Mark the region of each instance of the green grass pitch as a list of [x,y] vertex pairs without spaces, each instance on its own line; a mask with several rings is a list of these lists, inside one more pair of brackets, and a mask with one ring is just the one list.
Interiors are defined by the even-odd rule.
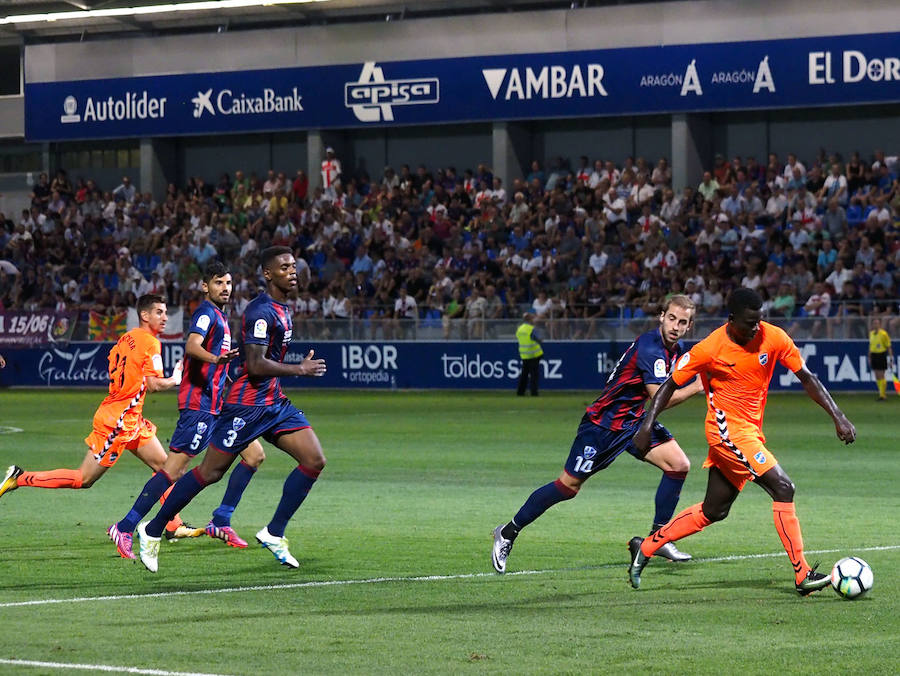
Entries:
[[[900,538],[895,527],[900,509],[899,397],[875,404],[873,395],[837,397],[858,430],[858,442],[848,448],[838,442],[828,416],[803,395],[771,395],[765,425],[769,446],[797,485],[796,502],[810,561],[828,568],[843,555],[858,554],[875,569],[875,589],[860,601],[843,601],[829,589],[804,599],[794,593],[791,569],[773,526],[770,499],[750,484],[726,520],[678,544],[696,560],[682,565],[653,561],[645,571],[641,591],[626,584],[626,540],[649,529],[658,471],[625,455],[589,482],[576,499],[557,505],[522,533],[510,557],[507,576],[494,575],[490,562],[490,531],[512,516],[533,489],[558,477],[589,393],[547,393],[538,398],[517,398],[511,393],[353,392],[294,391],[292,397],[312,421],[328,457],[328,467],[286,532],[301,569],[284,568],[254,542],[247,550],[234,550],[206,537],[161,546],[159,574],[118,557],[104,530],[127,511],[149,474],[130,454],[89,491],[21,489],[0,499],[0,673],[66,673],[52,664],[29,667],[15,660],[213,674],[434,673],[597,673],[886,674],[900,671]],[[78,466],[100,391],[0,391],[0,423],[23,431],[0,434],[0,470],[15,462],[31,470]],[[285,454],[266,444],[267,459],[245,494],[232,523],[248,542],[272,514],[291,463]],[[698,397],[662,416],[693,462],[679,506],[700,501],[706,484],[702,398]],[[174,395],[151,395],[145,408],[165,444],[177,417]],[[204,525],[224,492],[225,481],[206,489],[184,512],[185,520]]]

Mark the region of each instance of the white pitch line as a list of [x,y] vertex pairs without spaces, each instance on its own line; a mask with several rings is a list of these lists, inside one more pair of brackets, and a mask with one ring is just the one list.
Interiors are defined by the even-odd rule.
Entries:
[[[158,592],[154,593],[113,595],[59,599],[42,599],[26,601],[0,603],[0,608],[4,608],[104,601],[163,598],[178,596],[285,590],[292,589],[402,582],[430,582],[482,578],[495,578],[499,576],[494,572],[469,573],[442,575],[382,577],[358,579],[312,581],[307,582],[208,589]],[[535,570],[524,570],[507,573],[504,577],[539,575],[578,571],[598,570],[625,567],[625,563],[612,563],[591,566]],[[779,557],[785,555],[781,552],[726,556],[692,559],[697,563],[722,562]],[[883,551],[900,549],[900,544],[894,545],[855,548],[855,552]],[[846,549],[827,549],[823,550],[806,550],[805,554],[826,554],[842,552]]]
[[63,663],[55,662],[9,659],[0,659],[0,664],[15,666],[53,668],[63,670],[78,670],[148,675],[153,676],[225,676],[223,675],[194,672],[186,672],[118,666],[91,664]]

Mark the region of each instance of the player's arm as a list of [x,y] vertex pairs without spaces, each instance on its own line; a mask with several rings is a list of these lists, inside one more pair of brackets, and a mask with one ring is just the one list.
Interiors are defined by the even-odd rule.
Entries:
[[809,397],[826,410],[833,420],[838,438],[848,444],[853,443],[856,437],[856,431],[853,425],[837,405],[830,394],[815,374],[810,371],[804,365],[794,373],[800,381]]
[[[703,387],[701,379],[695,376],[690,382],[679,388],[677,388],[664,408],[670,408],[676,406],[694,395],[703,391]],[[644,384],[651,399],[661,387],[657,384]]]
[[314,350],[310,350],[304,359],[300,364],[285,364],[269,359],[265,356],[266,346],[260,344],[249,343],[245,344],[245,366],[250,376],[256,378],[291,376],[321,376],[326,373],[325,359],[314,359]]
[[185,352],[187,356],[202,362],[218,365],[228,363],[238,356],[239,350],[233,349],[219,355],[215,355],[204,349],[202,345],[204,337],[198,333],[190,333],[185,346]]
[[642,455],[649,451],[651,436],[651,430],[659,415],[668,405],[678,387],[673,378],[669,377],[662,384],[658,386],[640,426],[633,439],[634,445]]

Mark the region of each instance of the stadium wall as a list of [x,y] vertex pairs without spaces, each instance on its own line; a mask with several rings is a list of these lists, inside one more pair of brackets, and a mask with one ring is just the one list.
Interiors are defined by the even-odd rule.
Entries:
[[[515,344],[504,342],[315,342],[316,357],[324,358],[330,368],[323,378],[283,378],[284,386],[301,388],[462,389],[514,390],[521,366]],[[4,353],[9,365],[0,372],[1,386],[107,387],[107,355],[114,343],[72,342],[55,346],[10,350]],[[619,341],[546,342],[541,387],[548,390],[599,390],[629,343]],[[868,341],[802,341],[797,344],[807,364],[830,391],[870,391],[875,386],[867,362]],[[802,390],[799,381],[779,365],[772,381],[771,390]],[[167,373],[184,354],[183,343],[163,343],[163,356]],[[296,340],[284,362],[299,364],[311,346]]]
[[[417,59],[729,41],[880,32],[900,29],[900,15],[893,0],[871,0],[862,8],[835,0],[739,3],[714,0],[482,15],[203,34],[113,38],[95,41],[28,45],[24,64],[27,83],[102,78],[337,64],[371,60]],[[708,115],[713,151],[730,156],[792,151],[811,158],[821,145],[844,154],[900,145],[900,129],[895,123],[900,105]],[[464,167],[492,161],[490,124],[393,129],[358,130],[331,134],[325,144],[334,145],[347,168],[363,168],[376,177],[384,165],[419,164]],[[536,122],[526,124],[531,145],[521,155],[545,162],[558,155],[571,159],[583,154],[620,158],[631,155],[653,158],[673,155],[671,116],[659,116]],[[290,133],[177,138],[175,166],[165,178],[179,182],[194,174],[212,180],[222,171],[239,167],[259,173],[273,167],[287,171],[307,167],[305,131]],[[0,137],[24,136],[22,97],[11,97],[0,106]],[[62,165],[78,176],[96,172],[52,161],[49,170]],[[140,168],[128,172],[140,184]],[[67,144],[51,144],[56,151]]]

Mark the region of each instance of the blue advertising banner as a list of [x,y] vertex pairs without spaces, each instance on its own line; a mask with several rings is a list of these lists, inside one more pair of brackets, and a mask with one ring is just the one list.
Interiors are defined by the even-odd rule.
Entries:
[[[311,345],[295,340],[285,361],[299,363],[311,347],[328,363],[328,373],[322,378],[284,378],[285,387],[456,389],[488,389],[513,390],[520,372],[520,364],[515,344],[489,342],[421,342],[369,343],[319,342]],[[11,350],[5,353],[8,364],[0,373],[0,386],[107,386],[107,356],[113,343],[73,342],[67,345]],[[546,343],[542,369],[541,389],[599,391],[628,344],[623,342],[597,341]],[[868,342],[864,341],[818,341],[797,343],[809,368],[833,391],[857,391],[873,389],[874,385],[867,361]],[[771,386],[771,390],[801,390],[799,380],[778,365]],[[163,343],[163,355],[166,372],[185,354],[182,343]]]
[[489,56],[274,69],[25,84],[26,139],[32,141],[174,135],[461,122],[854,104],[900,100],[900,32],[783,40],[642,47],[570,52]]

